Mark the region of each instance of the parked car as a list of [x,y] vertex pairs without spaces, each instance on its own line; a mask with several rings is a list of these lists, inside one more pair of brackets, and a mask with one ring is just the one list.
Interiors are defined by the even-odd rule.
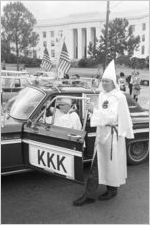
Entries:
[[2,71],[0,78],[1,87],[2,89],[1,100],[2,104],[7,102],[8,100],[18,94],[18,92],[27,86],[30,86],[32,84],[30,79],[30,75],[26,72],[16,71]]
[[[96,105],[98,100],[99,90],[95,89],[80,87],[65,87],[64,86],[47,88],[27,87],[18,94],[10,109],[9,113],[3,121],[1,130],[2,134],[1,160],[2,174],[28,169],[30,168],[60,175],[69,179],[80,181],[83,181],[83,163],[92,160],[92,158],[96,133],[96,127],[90,127],[90,123],[87,111],[86,110],[86,101],[91,101]],[[134,165],[141,163],[148,157],[149,127],[149,116],[148,111],[142,108],[138,103],[134,101],[129,94],[125,94],[133,122],[134,135],[135,135],[134,139],[126,140],[128,163]],[[48,112],[47,111],[50,106],[56,108],[57,99],[67,97],[72,99],[76,107],[75,108],[80,118],[82,125],[82,130],[75,130],[64,127],[55,126],[53,122],[51,124],[47,124],[45,119],[44,119]]]

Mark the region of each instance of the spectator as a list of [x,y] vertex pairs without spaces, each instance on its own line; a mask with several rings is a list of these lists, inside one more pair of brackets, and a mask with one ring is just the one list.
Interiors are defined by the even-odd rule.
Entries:
[[141,87],[140,86],[140,81],[139,72],[135,73],[135,75],[133,77],[133,97],[137,102],[138,100],[138,95],[139,97]]
[[132,76],[133,78],[133,75],[134,74],[130,75],[126,78],[127,84],[128,82],[129,94],[132,95],[132,90],[133,86],[132,82],[133,82]]
[[73,80],[72,85],[77,86],[81,83],[80,78],[81,77],[77,74],[73,74],[75,75],[72,75],[72,79],[76,81],[74,81]]
[[126,81],[125,76],[123,72],[122,73],[121,71],[120,76],[118,80],[118,82],[120,89],[121,90],[125,92],[126,90]]
[[69,75],[67,74],[65,74],[64,77],[64,79],[69,79]]

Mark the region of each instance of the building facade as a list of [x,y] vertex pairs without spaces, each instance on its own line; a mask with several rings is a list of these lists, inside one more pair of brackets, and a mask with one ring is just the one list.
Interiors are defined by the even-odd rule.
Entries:
[[[56,63],[59,59],[61,48],[64,40],[65,40],[69,55],[70,59],[77,60],[88,56],[88,50],[89,42],[95,44],[96,38],[99,39],[102,30],[104,26],[106,17],[105,13],[94,12],[96,13],[90,13],[74,15],[70,15],[70,16],[58,19],[38,21],[37,25],[35,28],[35,32],[39,33],[40,39],[39,43],[36,48],[36,54],[38,58],[43,58],[43,53],[45,46],[47,47],[51,60]],[[128,13],[124,13],[124,15],[121,13],[113,14],[112,12],[109,19],[111,20],[117,17],[120,18],[127,18],[129,22],[129,25],[131,25],[135,35],[140,35],[141,42],[138,51],[135,51],[134,55],[135,57],[144,58],[149,55],[149,12],[144,13],[138,12],[136,14]]]

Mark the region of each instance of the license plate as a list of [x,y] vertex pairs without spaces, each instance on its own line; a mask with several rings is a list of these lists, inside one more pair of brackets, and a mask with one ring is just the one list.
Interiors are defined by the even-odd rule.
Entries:
[[36,145],[29,144],[29,160],[30,164],[36,167],[41,168],[47,171],[59,174],[64,175],[70,179],[74,179],[74,156],[66,153],[61,153],[58,151],[57,150],[55,151],[48,148],[36,146]]

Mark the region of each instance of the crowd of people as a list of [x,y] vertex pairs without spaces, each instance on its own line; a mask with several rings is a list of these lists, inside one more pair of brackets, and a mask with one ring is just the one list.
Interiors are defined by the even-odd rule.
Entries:
[[132,72],[132,74],[127,77],[125,75],[123,72],[121,72],[118,80],[118,84],[121,91],[127,92],[127,87],[129,91],[129,94],[136,100],[134,101],[138,101],[138,97],[140,94],[140,88],[141,90],[140,84],[141,80],[139,74],[139,72]]

